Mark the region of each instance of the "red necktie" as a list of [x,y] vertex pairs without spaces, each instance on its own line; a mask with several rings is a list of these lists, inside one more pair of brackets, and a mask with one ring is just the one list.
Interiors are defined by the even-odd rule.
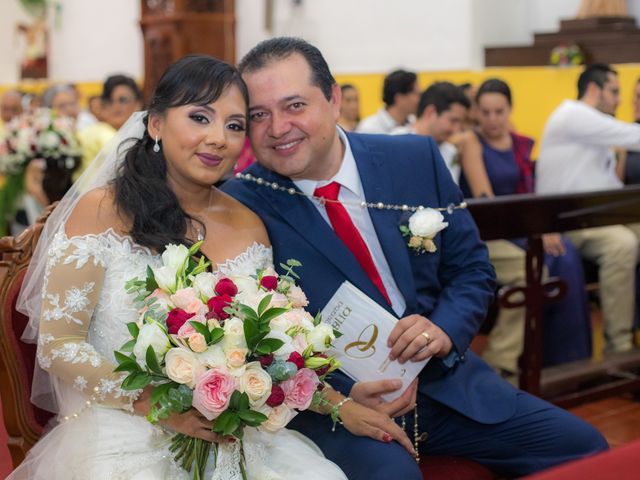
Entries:
[[325,209],[335,232],[355,257],[361,266],[379,290],[390,305],[392,304],[369,250],[360,233],[355,226],[343,205],[337,201],[341,185],[335,181],[329,184],[315,189],[314,195],[331,201],[325,202]]

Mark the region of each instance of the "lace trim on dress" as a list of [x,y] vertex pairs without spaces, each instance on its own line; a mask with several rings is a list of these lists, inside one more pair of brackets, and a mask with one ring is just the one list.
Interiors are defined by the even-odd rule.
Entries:
[[[228,260],[221,264],[217,264],[216,270],[224,274],[254,273],[256,269],[265,268],[272,265],[273,261],[273,255],[271,247],[268,247],[255,241],[241,253],[234,258]],[[250,268],[254,271],[248,272],[243,272],[245,268]]]

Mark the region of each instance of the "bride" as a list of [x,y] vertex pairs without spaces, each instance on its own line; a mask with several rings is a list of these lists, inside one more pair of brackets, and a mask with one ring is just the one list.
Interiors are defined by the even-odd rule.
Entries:
[[[64,198],[46,224],[20,296],[20,306],[31,318],[24,338],[37,339],[39,367],[34,378],[33,402],[58,414],[58,424],[33,447],[25,461],[8,479],[178,479],[191,477],[173,461],[168,445],[174,431],[221,444],[229,442],[211,431],[211,423],[194,409],[153,426],[144,418],[150,406],[150,388],[133,392],[120,389],[123,374],[115,372],[114,352],[128,339],[127,323],[136,320],[137,313],[123,286],[128,279],[145,276],[147,265],[157,265],[165,245],[203,241],[201,250],[222,272],[253,271],[272,262],[267,231],[255,214],[212,186],[234,165],[243,147],[247,122],[247,90],[235,68],[207,56],[187,56],[170,67],[157,85],[148,113],[135,114]],[[285,428],[275,435],[252,430],[244,442],[249,479],[344,479],[344,475],[309,439]],[[206,478],[240,478],[233,461],[224,462],[220,456],[217,469],[209,465]]]

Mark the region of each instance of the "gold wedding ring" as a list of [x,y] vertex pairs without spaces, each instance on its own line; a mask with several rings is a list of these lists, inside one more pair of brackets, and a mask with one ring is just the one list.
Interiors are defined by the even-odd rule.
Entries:
[[426,339],[426,345],[428,345],[432,342],[432,338],[428,332],[426,331],[425,331],[420,334]]

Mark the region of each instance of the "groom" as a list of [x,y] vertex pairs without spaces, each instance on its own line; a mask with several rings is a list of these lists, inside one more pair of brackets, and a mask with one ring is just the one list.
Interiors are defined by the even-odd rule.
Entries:
[[[276,266],[290,257],[301,261],[301,285],[309,299],[311,313],[321,309],[346,279],[400,319],[389,339],[393,356],[401,361],[415,361],[434,355],[419,376],[417,397],[418,433],[429,435],[420,445],[421,453],[449,455],[472,458],[504,476],[520,476],[606,449],[608,444],[596,430],[571,414],[510,386],[468,349],[494,294],[494,273],[472,218],[464,208],[442,213],[448,226],[434,237],[436,252],[415,253],[399,230],[411,214],[400,209],[362,208],[360,203],[439,207],[459,204],[462,198],[431,139],[418,136],[382,136],[347,134],[336,126],[341,92],[319,50],[301,39],[276,38],[260,43],[244,57],[239,67],[250,92],[249,135],[258,163],[245,172],[262,179],[257,182],[233,179],[222,188],[259,214],[266,226],[273,246]],[[345,424],[332,431],[330,418],[309,412],[298,415],[290,425],[312,439],[351,479],[422,479],[414,459],[397,442],[381,443],[374,431],[356,430],[350,416],[368,412],[372,419],[393,410],[376,395],[389,386],[383,383],[357,384],[339,372],[329,381],[335,389],[354,400],[341,404],[340,413]],[[413,440],[414,414],[409,414],[406,429]],[[309,199],[311,195],[327,198],[326,204]]]

